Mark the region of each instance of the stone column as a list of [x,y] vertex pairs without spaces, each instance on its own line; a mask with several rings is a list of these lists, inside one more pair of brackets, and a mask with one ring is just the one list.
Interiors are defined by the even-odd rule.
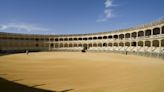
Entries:
[[162,27],[160,27],[160,36],[162,33]]

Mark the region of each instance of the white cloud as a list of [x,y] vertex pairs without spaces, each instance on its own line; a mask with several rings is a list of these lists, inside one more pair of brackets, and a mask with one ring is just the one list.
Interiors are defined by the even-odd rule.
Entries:
[[105,11],[104,9],[104,13],[106,17],[107,18],[111,18],[113,16],[112,11],[112,9],[106,9]]
[[113,6],[113,4],[112,0],[106,0],[104,4],[105,4],[105,8],[108,8]]
[[113,6],[116,6],[114,5],[113,4],[113,0],[106,0],[104,4],[105,4],[104,8],[105,7],[104,11],[103,16],[98,18],[97,22],[105,22],[112,18],[114,16],[113,12],[113,8],[112,10]]
[[35,25],[24,23],[11,23],[7,24],[0,24],[0,30],[6,30],[13,29],[21,31],[21,30],[24,31],[30,32],[37,31],[48,31],[49,29],[41,27],[39,27]]

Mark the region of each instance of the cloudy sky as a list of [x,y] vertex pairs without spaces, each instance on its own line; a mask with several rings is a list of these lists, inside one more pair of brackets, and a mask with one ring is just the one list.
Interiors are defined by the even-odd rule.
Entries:
[[157,20],[164,17],[164,0],[0,0],[0,32],[24,33],[31,34],[35,33],[36,34],[70,34],[89,33],[96,32],[113,31],[111,30],[126,28],[134,26],[140,24],[148,23],[154,20]]

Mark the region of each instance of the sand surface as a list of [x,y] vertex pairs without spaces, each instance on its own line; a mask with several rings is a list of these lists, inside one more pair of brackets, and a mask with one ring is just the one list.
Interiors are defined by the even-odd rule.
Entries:
[[3,56],[0,56],[0,77],[10,80],[17,80],[16,83],[24,84],[30,86],[39,85],[38,88],[40,88],[57,91],[66,90],[71,90],[67,92],[164,92],[164,60],[149,58],[137,56],[129,55],[116,54],[108,53],[91,53],[69,52],[40,52],[38,53],[31,53],[28,55],[24,54],[15,54]]

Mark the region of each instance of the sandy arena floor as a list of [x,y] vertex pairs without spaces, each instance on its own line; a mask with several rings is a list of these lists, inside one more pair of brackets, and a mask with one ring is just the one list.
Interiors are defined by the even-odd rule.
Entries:
[[59,91],[61,90],[71,90],[67,92],[164,92],[164,60],[143,57],[137,56],[117,54],[107,53],[91,53],[69,52],[41,52],[37,53],[31,53],[28,55],[24,54],[17,54],[2,56],[0,56],[0,77],[10,80],[19,80],[16,82],[30,86],[37,85],[41,85],[37,87],[40,88]]

